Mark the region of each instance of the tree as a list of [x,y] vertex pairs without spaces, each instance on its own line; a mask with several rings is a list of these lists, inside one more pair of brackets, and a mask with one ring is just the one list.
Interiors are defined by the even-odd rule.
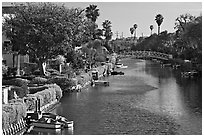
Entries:
[[136,30],[138,26],[139,25],[135,24],[133,26],[135,32],[134,35],[134,39],[136,39]]
[[153,25],[150,25],[151,34],[152,36],[152,30],[154,29]]
[[85,13],[86,11],[86,17],[91,20],[91,21],[96,22],[96,20],[100,14],[99,13],[99,9],[97,9],[97,5],[89,5],[89,7],[86,7]]
[[105,20],[102,24],[105,38],[105,46],[110,52],[110,48],[108,44],[108,41],[111,40],[113,34],[111,29],[112,25],[111,27],[111,21],[107,20]]
[[[70,10],[65,8],[64,6],[59,6],[54,4],[48,3],[27,3],[23,5],[16,6],[15,11],[15,16],[9,18],[5,18],[5,21],[3,25],[3,30],[8,38],[10,39],[13,45],[13,50],[17,51],[20,54],[27,54],[31,57],[33,57],[38,64],[42,75],[44,74],[42,64],[46,62],[47,59],[53,58],[58,55],[62,55],[66,52],[67,48],[72,48],[68,45],[72,44],[73,40],[72,35],[78,23],[81,18],[76,18],[77,16],[73,9]],[[78,19],[77,23],[72,20],[77,20]]]
[[131,37],[134,33],[134,28],[132,26],[130,29]]
[[181,49],[179,53],[180,53],[180,57],[181,56],[185,59],[193,60],[195,62],[199,64],[203,63],[202,62],[202,16],[197,17],[197,18],[189,14],[185,14],[183,15],[179,15],[181,16],[176,19],[175,28],[177,29],[176,32],[177,32],[176,43],[180,43],[175,46],[179,47]]
[[178,17],[176,19],[175,27],[174,28],[178,30],[176,31],[184,31],[186,26],[188,23],[193,21],[194,19],[195,21],[195,17],[189,14],[183,14]]
[[158,26],[158,36],[160,33],[160,26],[162,23],[164,18],[161,14],[157,14],[155,18],[155,20]]
[[90,32],[89,32],[91,36],[92,41],[93,40],[97,38],[98,37],[97,34],[98,34],[97,31],[98,33],[97,27],[98,29],[98,25],[95,23],[100,14],[99,13],[99,9],[97,9],[97,5],[89,5],[89,7],[86,7],[85,14],[85,15],[88,19],[87,23],[89,24]]

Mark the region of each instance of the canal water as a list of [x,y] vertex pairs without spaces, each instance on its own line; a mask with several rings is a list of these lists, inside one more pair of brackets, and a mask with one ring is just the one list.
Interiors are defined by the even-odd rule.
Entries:
[[170,134],[183,135],[187,134],[191,135],[198,134],[202,134],[202,84],[201,79],[192,79],[182,78],[179,71],[168,67],[163,68],[156,62],[134,59],[124,59],[120,62],[129,67],[125,69],[117,69],[117,71],[123,71],[125,75],[110,76],[104,79],[110,81],[110,86],[101,86],[89,87],[77,93],[71,93],[73,94],[63,96],[60,103],[52,112],[66,117],[69,119],[74,121],[74,128],[71,130],[62,130],[58,131],[46,130],[34,130],[29,133],[32,134],[63,134],[86,135],[107,135],[114,134],[121,135],[125,134],[136,135],[150,134],[148,135],[159,134]]

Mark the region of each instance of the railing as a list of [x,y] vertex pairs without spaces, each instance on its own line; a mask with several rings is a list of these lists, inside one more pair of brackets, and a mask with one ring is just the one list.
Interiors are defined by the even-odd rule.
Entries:
[[172,55],[158,52],[152,51],[135,51],[131,53],[133,57],[134,56],[137,58],[153,58],[165,60],[168,60],[172,58]]

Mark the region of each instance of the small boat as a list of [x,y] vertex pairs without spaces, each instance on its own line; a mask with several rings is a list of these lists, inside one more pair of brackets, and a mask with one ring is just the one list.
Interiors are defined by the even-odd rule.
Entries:
[[111,75],[124,75],[124,72],[121,71],[117,72],[119,71],[115,71],[111,72]]
[[127,68],[129,66],[122,66],[119,68]]
[[125,66],[121,63],[116,63],[116,67],[119,68],[127,68],[129,66]]
[[63,123],[56,121],[51,118],[47,118],[47,119],[42,118],[37,121],[33,121],[31,124],[31,126],[43,128],[56,129],[63,128]]
[[116,67],[119,68],[120,68],[124,65],[121,63],[116,63]]
[[74,125],[73,121],[69,121],[64,117],[51,113],[42,113],[42,117],[40,119],[36,120],[32,120],[31,125],[31,126],[43,128],[55,129],[64,128],[73,128],[73,123]]
[[184,77],[193,77],[198,74],[198,72],[194,70],[189,71],[181,72],[181,75]]
[[94,83],[96,85],[102,85],[109,86],[109,82],[108,81],[100,80],[95,80]]

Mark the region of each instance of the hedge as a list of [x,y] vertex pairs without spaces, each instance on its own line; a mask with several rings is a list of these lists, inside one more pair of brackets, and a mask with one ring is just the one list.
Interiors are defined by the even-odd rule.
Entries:
[[3,104],[2,107],[2,127],[5,129],[9,127],[9,125],[17,123],[20,119],[26,116],[26,112],[28,111],[32,111],[36,109],[36,100],[39,99],[40,101],[40,105],[41,107],[57,99],[59,100],[62,96],[62,91],[60,87],[58,85],[54,84],[52,84],[48,85],[42,86],[48,88],[34,94],[28,94],[25,97],[17,99],[11,99],[8,104]]
[[74,85],[73,81],[69,78],[65,76],[55,76],[57,77],[53,77],[49,79],[48,78],[48,82],[53,84],[55,83],[59,86],[61,86],[59,87],[63,90],[62,91],[66,92],[70,91],[70,88]]
[[56,99],[59,100],[61,99],[63,95],[62,94],[62,89],[60,88],[61,87],[56,84],[47,84],[49,85],[44,85],[47,87],[54,90],[56,94]]
[[83,85],[89,81],[93,80],[92,79],[92,78],[91,74],[85,73],[81,75],[79,76],[81,77],[77,77],[78,82],[77,83],[83,86]]
[[22,99],[17,99],[19,100],[13,100],[9,101],[9,103],[7,104],[3,104],[2,107],[2,128],[8,128],[9,125],[17,123],[20,119],[26,116],[26,106]]
[[35,104],[36,106],[35,102],[36,103],[35,101],[38,99],[32,94],[28,94],[28,96],[23,98],[24,101],[26,105],[27,110],[30,111],[35,110]]
[[23,98],[25,96],[29,93],[28,87],[26,86],[19,87],[17,86],[11,86],[11,90],[9,92],[9,99],[13,99],[14,97],[14,92],[16,92],[16,94],[17,94],[19,98]]
[[42,91],[46,89],[48,89],[48,87],[44,85],[43,86],[33,87],[29,87],[29,93],[32,94],[36,93],[40,91]]
[[31,83],[34,84],[46,84],[48,80],[45,78],[40,77],[36,77],[32,79]]
[[20,87],[25,86],[25,87],[31,82],[29,80],[20,78],[16,78],[8,80],[3,79],[2,81],[2,85],[12,85]]
[[60,100],[62,96],[62,91],[60,87],[58,85],[54,84],[48,84],[50,85],[45,85],[41,87],[45,87],[47,88],[39,92],[37,92],[34,94],[28,94],[27,97],[24,97],[24,100],[26,104],[28,110],[34,110],[35,108],[35,101],[38,99],[40,99],[40,105],[41,107],[55,100],[55,99]]

